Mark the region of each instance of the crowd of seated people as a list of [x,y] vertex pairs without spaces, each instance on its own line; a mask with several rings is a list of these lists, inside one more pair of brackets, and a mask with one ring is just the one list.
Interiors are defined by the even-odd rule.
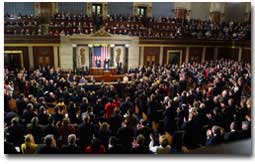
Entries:
[[[242,22],[244,23],[229,21],[231,22],[223,22],[219,24],[213,22],[209,20],[185,19],[179,19],[167,17],[152,18],[152,17],[129,16],[115,15],[110,15],[105,19],[103,24],[107,32],[114,34],[120,34],[124,35],[144,37],[161,38],[181,38],[200,39],[223,40],[233,40],[250,39],[251,29],[250,22]],[[61,33],[68,35],[73,33],[78,34],[87,34],[94,31],[93,27],[89,31],[85,31],[78,27],[84,27],[79,21],[77,26],[77,23],[70,18],[67,24],[63,21],[56,24],[52,24],[53,26],[62,27],[71,27],[71,32],[66,33],[65,30]],[[95,18],[91,19],[95,22]]]
[[62,13],[58,13],[51,17],[51,19],[49,25],[49,35],[54,36],[63,35],[82,34],[88,34],[93,33],[94,29],[94,22],[93,18],[86,15],[78,14]]
[[[198,39],[221,40],[251,40],[251,22],[235,22],[231,21],[227,22],[216,23],[209,20],[187,19],[178,19],[171,17],[161,17],[157,18],[151,17],[129,16],[117,15],[108,15],[104,21],[101,16],[90,17],[86,15],[80,14],[62,13],[58,13],[50,18],[48,35],[53,36],[80,34],[90,34],[94,32],[102,25],[103,25],[108,33],[151,38],[157,38]],[[19,21],[8,19],[13,17],[8,15],[5,24],[5,34],[11,34],[32,35],[41,34],[41,30],[38,26],[38,17],[30,16],[18,17]]]
[[108,32],[115,34],[127,34],[133,36],[145,37],[160,38],[182,38],[201,39],[224,40],[231,40],[250,39],[251,33],[251,26],[250,22],[244,22],[242,23],[230,21],[231,22],[223,22],[219,24],[213,22],[209,20],[185,19],[179,19],[168,17],[161,17],[157,18],[149,17],[134,17],[117,15],[113,15],[108,17],[105,22],[105,26]]
[[5,153],[37,153],[42,154],[71,153],[100,154],[125,153],[160,154],[185,153],[202,146],[208,146],[235,141],[251,137],[251,63],[243,63],[231,60],[222,59],[200,63],[184,63],[180,66],[176,65],[163,65],[143,66],[127,71],[133,77],[128,83],[120,82],[115,85],[101,83],[100,85],[92,84],[76,79],[74,74],[71,70],[66,78],[62,76],[63,70],[46,67],[30,71],[24,69],[13,71],[6,68],[4,74],[4,101]]
[[40,17],[32,15],[7,15],[9,14],[5,15],[4,24],[4,26],[5,34],[10,35],[25,35],[29,36],[34,35],[42,35],[42,31],[40,25],[41,22]]

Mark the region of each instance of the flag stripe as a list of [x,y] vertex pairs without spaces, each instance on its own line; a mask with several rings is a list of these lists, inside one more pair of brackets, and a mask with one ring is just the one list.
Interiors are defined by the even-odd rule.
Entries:
[[104,45],[105,46],[102,46],[98,47],[100,46],[94,47],[92,48],[94,48],[93,51],[94,52],[92,60],[92,66],[95,67],[96,67],[96,60],[101,60],[101,67],[105,66],[104,65],[104,61],[109,58],[109,56],[108,47]]

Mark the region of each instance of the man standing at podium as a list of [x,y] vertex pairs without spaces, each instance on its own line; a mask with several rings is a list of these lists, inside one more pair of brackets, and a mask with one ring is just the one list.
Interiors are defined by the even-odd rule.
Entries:
[[109,70],[109,65],[110,61],[109,58],[105,58],[104,63],[104,70]]
[[96,57],[96,60],[95,64],[96,62],[96,67],[100,68],[101,66],[101,59],[98,57]]

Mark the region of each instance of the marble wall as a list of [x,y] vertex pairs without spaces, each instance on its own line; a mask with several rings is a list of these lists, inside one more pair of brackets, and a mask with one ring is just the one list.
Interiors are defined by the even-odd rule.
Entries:
[[60,58],[60,67],[63,69],[73,69],[73,61],[72,48],[72,44],[68,43],[62,43],[60,46],[60,54],[59,52]]
[[75,35],[71,36],[61,36],[60,51],[59,56],[60,54],[60,67],[64,69],[72,69],[74,64],[73,59],[74,54],[73,53],[73,46],[78,47],[83,45],[98,44],[106,44],[110,45],[113,44],[117,46],[117,45],[121,45],[125,46],[128,50],[128,58],[127,56],[128,62],[128,68],[133,68],[138,67],[139,63],[139,38],[137,37],[122,36],[118,35],[113,35],[105,37],[105,36],[99,37],[101,36],[83,35],[79,35],[73,36]]

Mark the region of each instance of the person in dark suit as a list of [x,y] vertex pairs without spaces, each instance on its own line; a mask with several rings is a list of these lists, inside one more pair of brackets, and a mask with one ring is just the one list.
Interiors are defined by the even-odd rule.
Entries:
[[184,132],[184,146],[185,146],[189,149],[193,149],[199,147],[200,141],[201,143],[202,130],[202,126],[200,122],[197,118],[198,114],[196,108],[191,108],[190,111],[189,117],[189,121],[184,122],[183,127],[182,125]]
[[234,141],[239,140],[241,139],[241,135],[240,130],[241,130],[240,123],[239,123],[235,121],[231,123],[230,128],[231,131],[227,133],[224,135],[224,139],[226,142],[230,142]]
[[49,134],[51,135],[46,135],[44,139],[44,143],[46,143],[40,147],[38,151],[38,154],[59,154],[60,152],[56,145],[56,140],[55,140],[53,135]]
[[120,144],[122,144],[125,148],[125,153],[129,153],[127,154],[131,153],[132,145],[133,138],[134,136],[134,132],[132,128],[127,126],[126,124],[125,126],[123,122],[123,127],[119,128],[118,133],[117,131],[117,135],[120,140]]
[[49,134],[53,134],[56,140],[59,136],[59,132],[58,129],[55,125],[55,121],[53,117],[50,116],[48,119],[48,124],[43,128],[43,132],[44,136]]
[[244,139],[251,138],[251,122],[247,121],[243,121],[242,124],[241,138]]
[[117,131],[121,126],[121,124],[123,121],[124,120],[122,115],[121,114],[120,110],[117,108],[114,110],[114,114],[113,115],[109,120],[110,127],[112,131],[113,136],[114,135],[118,132]]
[[70,134],[68,137],[68,144],[63,146],[61,150],[61,153],[64,154],[80,154],[81,152],[81,147],[79,147],[76,143],[76,135],[74,134]]
[[212,134],[211,134],[212,136],[207,139],[206,144],[207,145],[216,145],[221,143],[224,142],[224,137],[221,132],[221,127],[217,126],[213,126],[212,129]]
[[15,148],[14,144],[13,143],[9,141],[10,135],[5,133],[4,135],[5,139],[4,144],[4,154],[20,154],[20,152],[18,152]]
[[19,115],[22,115],[23,113],[24,108],[25,110],[26,105],[25,98],[24,100],[25,96],[24,94],[20,94],[20,96],[16,101],[18,112]]
[[169,101],[166,107],[166,110],[163,115],[164,115],[164,128],[168,133],[173,134],[176,129],[176,122],[175,118],[177,115],[176,111],[172,106],[172,101]]
[[93,125],[91,123],[89,115],[85,115],[83,119],[83,123],[78,127],[78,131],[77,134],[80,139],[80,145],[82,148],[83,149],[88,146],[91,142],[94,134],[95,133]]
[[119,144],[119,139],[117,137],[113,136],[111,136],[109,140],[109,143],[108,148],[106,152],[108,154],[120,154],[124,153],[123,149],[124,149],[122,145]]
[[145,138],[144,136],[140,134],[140,135],[137,136],[136,141],[137,143],[137,147],[133,148],[132,153],[137,154],[152,154],[152,153],[149,149],[149,147],[145,145]]
[[24,141],[24,139],[25,129],[23,125],[19,123],[19,119],[18,117],[14,117],[11,121],[11,126],[10,126],[6,129],[6,133],[10,135],[8,135],[9,137],[9,142],[14,144],[14,146],[20,146]]

